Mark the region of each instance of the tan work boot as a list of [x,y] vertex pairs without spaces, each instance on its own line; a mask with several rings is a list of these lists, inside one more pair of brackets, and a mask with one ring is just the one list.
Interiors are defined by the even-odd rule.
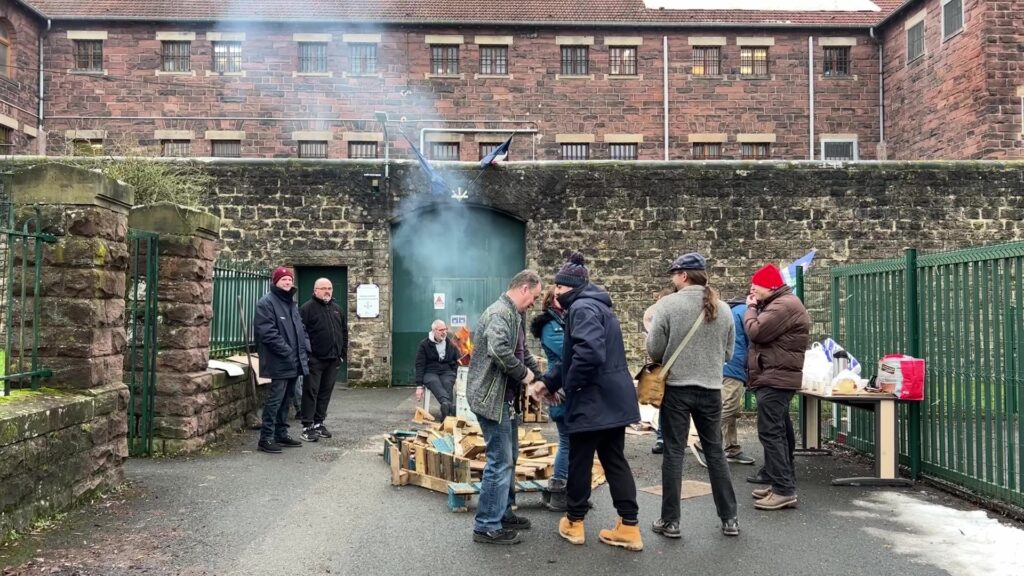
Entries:
[[583,520],[575,521],[569,519],[568,516],[564,516],[560,519],[559,526],[559,535],[566,539],[571,543],[577,545],[583,545],[585,542],[585,537],[584,524]]
[[643,550],[643,543],[638,525],[625,525],[620,517],[617,521],[615,528],[601,530],[599,534],[599,539],[603,542],[610,545],[625,548],[629,550],[638,551]]
[[772,490],[770,486],[766,488],[754,489],[751,494],[755,500],[760,500],[765,498],[772,494]]
[[758,500],[754,503],[755,508],[762,510],[780,510],[786,508],[793,508],[797,507],[797,498],[796,494],[789,496],[783,496],[772,492],[765,498]]

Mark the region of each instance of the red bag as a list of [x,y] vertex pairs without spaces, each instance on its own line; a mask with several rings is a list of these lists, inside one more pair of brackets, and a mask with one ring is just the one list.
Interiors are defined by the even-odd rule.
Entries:
[[899,399],[917,401],[923,400],[924,390],[925,360],[901,354],[891,354],[883,357],[879,362],[876,383],[882,391],[892,393]]

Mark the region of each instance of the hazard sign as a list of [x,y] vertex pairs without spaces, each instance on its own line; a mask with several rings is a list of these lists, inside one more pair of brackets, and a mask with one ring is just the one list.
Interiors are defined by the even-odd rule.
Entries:
[[433,298],[433,306],[435,310],[441,310],[446,308],[445,301],[445,293],[434,293]]

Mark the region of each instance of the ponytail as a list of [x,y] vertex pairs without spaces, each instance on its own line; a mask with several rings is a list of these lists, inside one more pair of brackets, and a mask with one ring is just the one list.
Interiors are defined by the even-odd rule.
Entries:
[[718,311],[719,293],[713,288],[708,285],[708,276],[705,270],[687,270],[687,279],[690,284],[704,286],[703,309],[706,323],[713,323],[717,317]]

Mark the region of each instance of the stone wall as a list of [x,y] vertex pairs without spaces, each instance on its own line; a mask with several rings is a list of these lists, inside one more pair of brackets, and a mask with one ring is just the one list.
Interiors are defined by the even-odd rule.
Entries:
[[23,4],[9,0],[0,0],[0,24],[10,42],[11,58],[11,67],[6,75],[0,73],[0,125],[12,129],[9,143],[0,142],[0,154],[36,154],[42,152],[38,130],[38,76],[39,60],[38,43],[42,19],[25,8]]
[[[483,175],[472,188],[468,202],[502,211],[527,222],[527,264],[551,278],[566,248],[581,248],[596,282],[610,289],[626,333],[631,361],[641,361],[640,319],[654,292],[666,282],[665,269],[672,258],[685,251],[699,250],[709,258],[713,281],[727,297],[745,292],[751,272],[767,261],[786,264],[815,248],[819,251],[813,272],[820,283],[831,265],[900,256],[907,245],[930,251],[1020,239],[1024,228],[1024,163],[867,163],[836,167],[810,163],[510,163]],[[371,190],[361,174],[381,169],[364,163],[247,161],[210,164],[217,181],[215,201],[222,220],[223,249],[235,258],[266,264],[348,266],[348,286],[334,295],[349,302],[350,334],[350,382],[386,382],[390,380],[390,229],[397,218],[416,218],[407,208],[414,193],[425,188],[422,173],[414,163],[392,163],[391,194]],[[354,312],[355,286],[369,281],[382,286],[380,319],[357,319]],[[478,168],[462,165],[441,170],[452,184],[468,185]]]

